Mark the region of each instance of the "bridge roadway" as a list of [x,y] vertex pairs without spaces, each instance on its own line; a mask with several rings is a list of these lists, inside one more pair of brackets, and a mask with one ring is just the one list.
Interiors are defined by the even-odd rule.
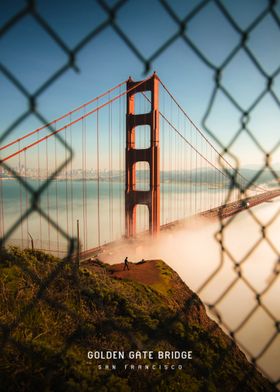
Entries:
[[[248,209],[265,202],[269,202],[273,199],[280,196],[280,188],[275,190],[271,190],[258,195],[249,197],[208,210],[191,217],[185,219],[172,222],[161,226],[161,231],[167,230],[171,230],[175,228],[183,227],[191,218],[201,217],[211,219],[217,218],[222,219],[227,218],[247,209]],[[129,239],[123,238],[123,239],[105,244],[99,247],[97,247],[81,252],[79,258],[80,261],[84,261],[90,258],[98,256],[100,254],[107,253],[111,253],[115,247],[122,248],[129,244],[138,243],[145,240],[149,235],[147,231],[143,233],[139,234],[133,239]]]

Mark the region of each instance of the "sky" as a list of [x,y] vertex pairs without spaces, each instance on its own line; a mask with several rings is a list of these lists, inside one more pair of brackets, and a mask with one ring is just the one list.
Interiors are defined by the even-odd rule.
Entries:
[[[76,61],[79,72],[69,69],[37,98],[37,108],[46,119],[50,120],[89,100],[132,75],[135,80],[140,80],[147,76],[143,64],[109,25],[86,44],[77,54]],[[67,56],[29,13],[2,36],[0,43],[1,63],[23,86],[29,94],[33,94],[61,67],[68,62]],[[192,119],[199,127],[203,128],[202,122],[215,87],[215,70],[205,64],[183,38],[179,37],[151,63],[151,73],[154,69]],[[144,57],[149,58],[163,44],[178,31],[178,26],[158,0],[129,0],[116,12],[116,23]],[[45,20],[70,49],[74,49],[89,32],[106,21],[108,16],[97,0],[68,1],[38,0],[36,4],[36,12]],[[214,2],[210,1],[188,22],[185,35],[215,67],[220,67],[230,53],[240,43],[240,36],[233,28]],[[279,141],[279,106],[270,94],[265,94],[251,113],[248,126],[264,151],[243,131],[229,149],[235,155],[242,165],[263,164],[264,154],[270,151]],[[233,57],[223,69],[221,80],[223,86],[244,111],[248,110],[256,98],[266,87],[267,81],[243,49],[237,51]],[[275,77],[272,88],[276,97],[280,100],[280,77],[279,73],[280,55],[279,46],[280,28],[270,14],[263,18],[257,26],[251,29],[247,45],[267,75]],[[213,106],[205,122],[207,127],[223,145],[228,145],[240,127],[240,113],[225,94],[220,89],[215,96]],[[4,133],[14,120],[28,109],[29,101],[7,78],[0,69],[0,99],[1,115],[0,134]],[[269,4],[266,0],[223,0],[222,4],[242,31],[247,29]],[[0,5],[0,28],[25,6],[24,0],[1,0]],[[167,0],[176,17],[182,19],[202,1]],[[13,139],[42,125],[32,114],[17,126],[7,140]],[[278,165],[280,161],[280,147],[272,154],[272,164]],[[280,18],[279,0],[273,9]],[[105,0],[110,7],[117,3],[113,0]]]

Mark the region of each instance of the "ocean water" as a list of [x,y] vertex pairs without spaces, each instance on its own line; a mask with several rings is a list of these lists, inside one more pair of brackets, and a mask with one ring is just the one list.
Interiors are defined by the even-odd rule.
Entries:
[[[46,185],[43,180],[28,180],[31,191],[15,180],[1,180],[1,219],[0,224],[1,236],[8,235],[7,242],[23,247],[30,246],[32,237],[36,248],[64,253],[67,249],[68,238],[77,237],[77,221],[79,221],[80,240],[82,245],[82,249],[89,249],[121,238],[125,233],[125,186],[124,182],[95,181],[91,180],[85,181],[75,180],[71,181],[59,180],[50,181],[40,194],[38,205],[40,212],[32,209],[35,194]],[[209,184],[171,183],[164,182],[161,186],[161,225],[181,219],[223,204],[228,196],[228,190],[224,188],[215,188]],[[136,209],[137,219],[137,233],[148,229],[148,210],[146,206],[140,204]],[[140,184],[139,190],[145,190],[145,184]],[[238,195],[230,195],[235,198]]]

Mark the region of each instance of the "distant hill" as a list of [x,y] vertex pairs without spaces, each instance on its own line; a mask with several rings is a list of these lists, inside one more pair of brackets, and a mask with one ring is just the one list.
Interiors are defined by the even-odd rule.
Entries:
[[[247,179],[250,181],[256,178],[255,183],[258,184],[266,184],[272,186],[274,185],[277,186],[277,182],[275,177],[268,168],[260,172],[259,170],[243,168],[241,169],[240,170],[240,174],[241,174]],[[274,172],[278,178],[279,180],[280,178],[280,170],[274,170]]]
[[[6,344],[2,350],[0,364],[1,390],[6,391],[114,391],[156,391],[161,392],[174,391],[272,391],[276,390],[248,361],[235,344],[206,314],[205,309],[198,296],[187,287],[176,273],[161,260],[152,260],[130,266],[130,271],[122,271],[122,265],[109,266],[98,261],[89,261],[74,274],[73,262],[63,265],[60,260],[40,252],[14,249],[2,250],[0,267],[1,291],[1,324],[6,326],[1,333]],[[110,365],[115,361],[117,370],[98,369],[99,360],[87,359],[88,350],[102,351],[109,350],[142,350],[179,352],[191,349],[193,359],[185,360],[125,360],[127,364],[155,366],[154,370],[124,370],[124,360],[104,361]],[[176,370],[162,370],[157,367],[162,364],[174,365]],[[10,340],[8,325],[12,325]],[[177,364],[183,364],[183,369],[176,368]]]
[[[242,169],[244,168],[245,169],[252,169],[257,171],[261,169],[261,165],[257,164],[250,164],[243,166]],[[277,170],[280,171],[280,162],[276,162],[278,163],[274,163],[270,166],[274,167],[272,168],[277,171]]]
[[[224,175],[216,170],[211,168],[200,168],[186,171],[169,171],[161,172],[160,176],[162,182],[181,182],[202,183],[215,184],[223,181],[225,185],[229,184],[230,180],[229,175],[225,173]],[[260,173],[258,170],[252,169],[243,168],[238,171],[249,183],[253,178],[256,184],[266,184],[271,186],[275,185],[276,187],[277,185],[276,179],[269,169],[266,169]],[[138,181],[143,181],[145,178],[147,182],[149,178],[149,173],[146,171],[137,171],[137,177]],[[279,179],[280,177],[280,170],[274,172]],[[237,175],[237,181],[241,181],[240,177]]]

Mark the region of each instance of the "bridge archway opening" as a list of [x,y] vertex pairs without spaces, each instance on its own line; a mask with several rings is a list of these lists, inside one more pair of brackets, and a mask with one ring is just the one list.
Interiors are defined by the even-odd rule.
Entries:
[[145,91],[143,92],[135,93],[134,96],[134,114],[146,114],[151,112],[151,100],[152,98],[151,91]]
[[150,148],[151,144],[151,132],[150,125],[140,125],[135,128],[135,148],[138,149],[145,149]]
[[149,230],[149,210],[147,205],[145,205],[139,204],[135,206],[136,212],[136,234],[138,234]]
[[149,191],[150,189],[150,167],[148,162],[144,161],[140,161],[135,163],[136,180],[135,181],[135,190],[138,191]]

